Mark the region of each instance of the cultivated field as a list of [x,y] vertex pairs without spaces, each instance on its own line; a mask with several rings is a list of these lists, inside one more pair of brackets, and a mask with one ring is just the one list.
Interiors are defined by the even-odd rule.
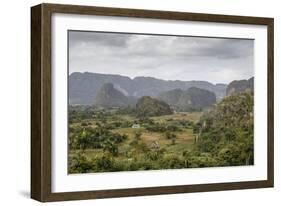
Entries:
[[[102,118],[96,116],[77,121],[71,121],[69,126],[71,131],[69,135],[73,138],[77,138],[77,135],[81,135],[78,131],[91,131],[91,129],[96,130],[101,126],[107,128],[107,131],[113,134],[118,134],[125,137],[121,142],[114,144],[118,146],[118,154],[113,155],[115,160],[122,161],[127,161],[131,159],[146,159],[147,154],[154,152],[162,152],[161,156],[169,157],[170,156],[180,156],[185,152],[189,151],[194,144],[196,135],[193,131],[193,128],[199,120],[202,113],[200,112],[194,112],[174,113],[174,114],[148,118],[144,120],[140,119],[128,114],[122,115],[112,112],[109,114],[105,114]],[[69,154],[70,158],[75,157],[78,153],[82,153],[85,158],[89,160],[98,157],[103,156],[106,151],[103,146],[94,148],[84,148],[78,149],[70,147]]]

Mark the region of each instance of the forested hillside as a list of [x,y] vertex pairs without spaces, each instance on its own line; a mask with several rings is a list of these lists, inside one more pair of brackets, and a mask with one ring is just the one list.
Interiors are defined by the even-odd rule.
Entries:
[[216,103],[216,94],[207,90],[194,87],[192,87],[186,90],[176,89],[165,92],[159,94],[158,98],[163,101],[169,104],[175,111],[180,112],[196,111],[200,111],[213,105]]
[[202,156],[210,158],[207,161],[215,166],[221,166],[250,165],[254,163],[254,141],[253,137],[254,133],[253,126],[254,126],[253,107],[254,103],[253,98],[253,93],[238,93],[231,96],[227,97],[216,106],[208,112],[204,113],[197,125],[196,131],[198,135],[196,139],[196,146],[190,154],[192,156]]

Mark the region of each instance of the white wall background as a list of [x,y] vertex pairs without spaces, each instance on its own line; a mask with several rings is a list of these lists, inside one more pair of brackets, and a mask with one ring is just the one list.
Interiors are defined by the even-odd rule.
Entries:
[[[18,0],[1,1],[0,14],[1,29],[0,36],[0,109],[1,131],[0,136],[1,140],[0,145],[0,205],[40,205],[36,201],[29,199],[30,171],[30,7],[42,2],[35,0],[24,1]],[[230,206],[245,205],[280,205],[281,187],[281,127],[280,110],[281,98],[280,94],[281,80],[280,66],[281,52],[280,44],[281,30],[281,15],[279,1],[273,0],[167,0],[83,0],[76,1],[74,0],[58,0],[56,1],[44,1],[47,3],[60,3],[103,6],[135,8],[210,13],[238,15],[265,16],[275,18],[275,130],[275,189],[263,189],[200,193],[154,196],[124,198],[120,198],[101,200],[95,200],[47,203],[47,205],[64,205],[68,206],[73,205],[120,205],[124,206],[129,205],[159,205],[163,206],[167,205],[226,205]]]

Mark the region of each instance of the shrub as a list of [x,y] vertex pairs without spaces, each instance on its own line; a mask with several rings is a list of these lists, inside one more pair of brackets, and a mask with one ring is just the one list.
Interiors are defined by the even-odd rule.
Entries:
[[181,158],[177,155],[168,155],[166,156],[162,159],[160,163],[161,167],[161,168],[170,169],[177,169],[186,167],[185,164],[185,163],[184,159]]
[[90,172],[94,169],[92,164],[91,161],[88,160],[84,154],[79,152],[69,157],[69,162],[68,160],[69,168],[70,173],[85,173]]
[[199,155],[195,155],[197,156],[191,155],[186,157],[186,167],[191,168],[211,167],[218,166],[218,161],[211,155],[213,154],[207,153],[202,153]]
[[112,156],[108,153],[104,153],[101,155],[97,155],[92,159],[93,169],[94,172],[104,172],[115,171],[114,166],[115,162]]
[[158,160],[163,157],[163,156],[166,151],[166,150],[162,148],[163,149],[152,149],[147,152],[146,151],[145,158],[153,161],[154,161]]
[[110,154],[114,156],[118,156],[118,146],[113,142],[109,140],[105,141],[102,145],[103,149],[104,152],[108,151]]

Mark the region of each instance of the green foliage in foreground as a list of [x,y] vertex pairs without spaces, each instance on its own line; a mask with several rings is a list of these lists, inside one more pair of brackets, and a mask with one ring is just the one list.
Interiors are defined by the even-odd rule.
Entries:
[[[253,165],[254,161],[253,122],[253,95],[249,93],[239,93],[225,98],[219,103],[207,112],[203,114],[199,122],[193,123],[181,120],[168,120],[163,123],[157,123],[146,117],[138,120],[138,123],[144,126],[143,130],[160,134],[167,140],[171,142],[169,145],[162,146],[157,144],[149,145],[143,139],[143,133],[139,131],[135,132],[132,139],[128,139],[128,135],[111,132],[111,128],[122,128],[122,122],[117,124],[117,120],[113,119],[109,123],[107,119],[101,119],[105,116],[98,117],[101,121],[97,122],[95,126],[89,126],[72,128],[69,143],[69,148],[73,151],[69,156],[69,173],[103,172],[146,170],[169,169],[192,168],[226,166]],[[180,144],[176,132],[180,132],[187,128],[192,129],[196,137],[190,148],[184,148],[178,151],[176,150]],[[95,152],[89,155],[86,150],[94,150]],[[172,148],[177,152],[171,153]],[[126,144],[126,149],[123,148]]]
[[75,131],[72,131],[75,133],[69,136],[69,145],[70,149],[82,150],[89,149],[101,149],[109,151],[113,154],[116,155],[118,154],[118,149],[117,145],[122,142],[128,138],[128,136],[124,134],[122,135],[110,131],[104,127],[99,126],[95,128],[88,127],[86,128],[79,128]]

